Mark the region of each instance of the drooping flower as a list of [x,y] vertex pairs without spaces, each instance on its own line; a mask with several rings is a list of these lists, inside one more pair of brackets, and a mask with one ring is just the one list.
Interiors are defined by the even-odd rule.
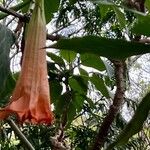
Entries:
[[8,117],[8,116],[12,114],[16,114],[18,118],[19,122],[23,123],[24,122],[29,122],[37,124],[40,123],[51,124],[53,120],[53,114],[51,110],[50,103],[49,87],[47,75],[46,58],[46,51],[42,49],[41,48],[45,47],[46,41],[46,26],[44,12],[44,0],[36,0],[34,9],[32,15],[31,19],[28,26],[28,31],[26,37],[23,59],[21,72],[15,88],[13,92],[12,96],[8,105],[0,110],[0,119],[4,119]]

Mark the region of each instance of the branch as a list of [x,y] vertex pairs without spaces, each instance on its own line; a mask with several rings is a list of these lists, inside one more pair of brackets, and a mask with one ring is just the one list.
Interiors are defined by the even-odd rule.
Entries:
[[61,35],[57,35],[47,34],[47,40],[56,41],[57,41],[63,37]]
[[35,149],[31,144],[20,130],[13,120],[11,119],[7,119],[8,124],[9,124],[14,131],[15,133],[26,147],[27,147],[27,149],[31,150],[35,150]]
[[124,99],[125,87],[125,62],[117,61],[113,61],[115,68],[115,72],[116,84],[117,88],[113,102],[113,103],[110,107],[108,114],[105,118],[102,124],[100,125],[98,134],[97,134],[93,147],[92,145],[92,150],[99,150],[103,145],[108,135],[109,130],[111,126],[111,125],[115,118],[118,113],[119,110],[122,104]]
[[149,44],[150,43],[150,39],[146,38],[142,39],[141,40],[140,38],[139,43]]
[[145,12],[145,8],[144,3],[145,5],[145,0],[125,0],[125,5],[126,3],[127,7],[136,9],[136,10],[144,13]]
[[22,15],[18,13],[11,9],[6,9],[5,7],[1,6],[0,7],[0,11],[1,11],[8,14],[18,18],[23,21],[25,22],[29,22],[29,17]]

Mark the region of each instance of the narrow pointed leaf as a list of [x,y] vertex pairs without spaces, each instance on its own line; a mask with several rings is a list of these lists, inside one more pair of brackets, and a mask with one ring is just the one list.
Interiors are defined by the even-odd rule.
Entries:
[[67,91],[69,92],[66,92],[62,95],[60,97],[56,104],[56,115],[60,116],[62,120],[65,118],[63,118],[65,114],[67,118],[66,119],[68,126],[71,123],[75,116],[77,111],[79,110],[83,102],[83,100],[72,91]]
[[87,70],[83,69],[84,68],[79,68],[80,75],[82,76],[86,76],[88,79],[89,74],[88,74]]
[[104,18],[109,10],[110,6],[108,5],[99,5],[100,9],[100,14],[102,18]]
[[100,10],[102,17],[104,17],[106,13],[109,9],[113,9],[116,14],[117,19],[122,29],[123,28],[124,28],[126,24],[125,20],[125,16],[124,15],[120,10],[119,7],[121,6],[117,6],[114,2],[106,0],[90,0],[94,2],[94,3],[98,3],[101,7],[100,6]]
[[69,105],[67,113],[68,125],[72,122],[78,111],[79,113],[82,109],[83,104],[84,100],[84,99],[81,95],[77,94],[74,93],[72,96],[72,100]]
[[150,36],[150,27],[149,29],[150,25],[150,15],[146,16],[140,16],[139,15],[138,20],[134,25],[132,31],[137,34],[143,35]]
[[71,62],[76,58],[76,53],[72,51],[62,50],[64,51],[60,51],[60,55],[68,62],[70,63]]
[[62,87],[58,81],[53,80],[53,81],[50,82],[50,93],[52,101],[52,103],[56,104],[57,102],[57,101],[61,95],[62,91]]
[[72,99],[72,97],[73,93],[70,91],[66,91],[68,92],[62,93],[64,94],[60,96],[58,101],[57,101],[55,105],[56,109],[56,115],[57,115],[61,116],[64,112],[65,110],[67,114],[67,111],[66,111],[68,108]]
[[45,0],[44,3],[45,1],[44,9],[45,7],[45,11],[46,23],[49,23],[51,20],[53,16],[53,13],[57,11],[59,6],[60,0]]
[[129,42],[124,40],[118,39],[110,39],[94,36],[87,36],[83,37],[79,37],[70,39],[62,39],[60,40],[56,43],[48,47],[50,48],[63,49],[77,52],[78,53],[84,53],[95,54],[101,56],[102,56],[113,59],[126,59],[126,58],[134,55],[138,55],[148,53],[150,52],[150,45],[146,45],[141,43],[133,42]]
[[[23,13],[27,13],[30,7],[30,2],[33,3],[33,1],[29,0],[23,0],[23,3],[27,3],[27,5],[21,9]],[[29,2],[29,3],[26,2],[30,1]]]
[[105,66],[103,62],[99,56],[91,54],[81,54],[80,58],[81,57],[82,64],[89,67],[92,67],[101,71],[104,71],[105,70]]
[[120,134],[115,142],[110,145],[107,149],[108,150],[112,150],[114,147],[123,145],[127,143],[130,137],[131,137],[135,134],[137,133],[142,129],[144,121],[147,119],[150,109],[150,93],[148,93],[142,100],[138,107],[137,108],[137,109],[133,117],[129,123],[128,123],[124,129]]
[[126,23],[124,14],[122,13],[118,7],[114,6],[111,7],[114,9],[114,10],[116,14],[117,19],[121,27],[121,28],[125,28]]
[[87,78],[85,78],[81,76],[73,75],[75,76],[71,76],[73,77],[69,79],[69,84],[72,89],[76,92],[84,94],[86,94],[88,87],[88,83]]
[[146,0],[145,3],[146,8],[150,11],[150,1],[148,0]]
[[98,91],[99,90],[103,95],[104,96],[107,98],[110,98],[109,93],[103,79],[96,75],[93,75],[90,79],[90,81],[94,84]]
[[49,52],[47,52],[47,55],[57,64],[61,66],[65,66],[64,60],[59,56],[56,55],[56,54]]

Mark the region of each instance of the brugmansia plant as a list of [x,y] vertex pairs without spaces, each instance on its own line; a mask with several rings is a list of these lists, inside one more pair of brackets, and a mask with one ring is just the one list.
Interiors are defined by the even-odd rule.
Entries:
[[14,114],[16,115],[20,123],[27,122],[35,123],[36,124],[40,123],[51,124],[53,120],[53,115],[51,111],[50,103],[49,86],[47,77],[46,58],[46,51],[42,49],[41,48],[45,46],[46,40],[46,26],[44,12],[44,1],[42,0],[36,0],[35,5],[31,19],[28,26],[28,31],[26,37],[25,48],[23,58],[22,69],[18,80],[9,103],[6,107],[1,109],[0,112],[0,119],[6,119],[9,115]]

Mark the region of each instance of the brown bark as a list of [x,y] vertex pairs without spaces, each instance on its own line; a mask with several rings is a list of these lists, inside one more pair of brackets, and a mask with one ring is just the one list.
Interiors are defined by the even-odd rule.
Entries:
[[105,118],[103,122],[99,127],[99,131],[97,135],[94,143],[91,150],[99,150],[103,145],[108,135],[108,133],[112,123],[114,120],[119,110],[121,105],[122,105],[124,99],[125,85],[125,62],[121,61],[113,61],[115,68],[115,72],[116,84],[117,88],[114,99],[113,98],[113,103],[110,107],[109,112],[108,110],[108,114]]

